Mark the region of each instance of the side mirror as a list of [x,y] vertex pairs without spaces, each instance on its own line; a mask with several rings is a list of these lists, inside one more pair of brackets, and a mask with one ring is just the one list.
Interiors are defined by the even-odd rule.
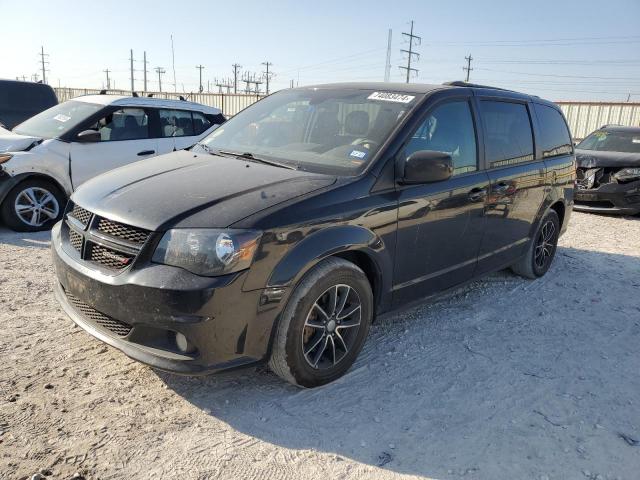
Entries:
[[86,130],[81,132],[77,135],[76,140],[81,143],[86,143],[101,142],[101,135],[99,131],[93,130]]
[[413,153],[405,159],[402,166],[400,183],[407,184],[420,184],[441,181],[449,179],[453,173],[453,160],[450,154],[437,151],[421,150]]

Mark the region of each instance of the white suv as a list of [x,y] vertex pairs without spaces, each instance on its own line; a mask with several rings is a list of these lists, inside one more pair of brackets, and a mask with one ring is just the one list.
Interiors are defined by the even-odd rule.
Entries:
[[108,95],[90,95],[76,98],[53,107],[21,123],[11,131],[0,130],[0,208],[3,220],[12,230],[31,231],[48,229],[61,217],[66,200],[77,187],[87,180],[106,171],[143,159],[190,147],[210,133],[225,120],[219,109],[187,101]]

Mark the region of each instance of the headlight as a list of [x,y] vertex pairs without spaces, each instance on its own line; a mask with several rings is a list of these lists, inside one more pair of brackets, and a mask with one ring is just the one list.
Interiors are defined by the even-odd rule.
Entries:
[[0,164],[2,164],[8,161],[12,158],[12,155],[10,154],[4,153],[0,153]]
[[640,168],[624,168],[615,173],[614,177],[619,180],[629,180],[640,177]]
[[261,236],[261,232],[249,230],[211,229],[174,229],[166,232],[157,246],[152,259],[153,262],[180,267],[202,276],[217,276],[239,271],[250,267]]

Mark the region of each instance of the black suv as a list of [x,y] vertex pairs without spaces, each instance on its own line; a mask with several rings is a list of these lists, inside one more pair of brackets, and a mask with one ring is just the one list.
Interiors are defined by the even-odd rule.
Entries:
[[242,111],[189,151],[176,152],[118,169],[90,180],[73,194],[65,215],[52,231],[58,300],[75,322],[90,333],[137,360],[167,371],[191,374],[210,373],[263,362],[284,379],[307,388],[324,384],[344,374],[358,355],[375,316],[506,267],[531,279],[544,275],[553,260],[559,235],[566,229],[573,203],[575,165],[572,142],[564,117],[553,103],[515,92],[460,83],[441,85],[361,83],[325,85],[280,91]]
[[574,210],[602,213],[625,214],[631,215],[640,213],[640,127],[630,127],[615,125],[606,125],[592,133],[576,146],[577,168],[577,185]]

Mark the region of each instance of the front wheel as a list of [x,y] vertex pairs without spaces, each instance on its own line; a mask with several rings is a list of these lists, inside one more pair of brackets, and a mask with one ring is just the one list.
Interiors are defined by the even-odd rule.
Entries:
[[328,383],[342,376],[354,362],[364,343],[372,320],[373,310],[373,294],[367,278],[363,271],[351,262],[338,258],[330,258],[322,261],[307,273],[292,294],[278,325],[269,365],[271,370],[285,380],[302,387],[314,387]]
[[25,232],[47,230],[51,228],[62,216],[66,199],[64,193],[57,187],[49,181],[38,179],[27,179],[20,183],[9,192],[5,198],[2,207],[2,218],[6,225],[13,230]]
[[560,231],[560,224],[558,215],[554,210],[550,210],[542,219],[530,243],[526,254],[519,261],[510,267],[514,272],[524,277],[532,279],[538,278],[544,275],[550,267],[555,255]]

